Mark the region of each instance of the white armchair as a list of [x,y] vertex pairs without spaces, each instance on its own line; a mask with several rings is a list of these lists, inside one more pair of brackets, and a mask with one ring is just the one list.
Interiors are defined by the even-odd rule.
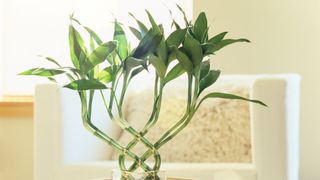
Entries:
[[[250,103],[250,115],[252,142],[253,162],[248,164],[238,163],[163,163],[163,168],[167,170],[167,175],[188,178],[203,180],[291,180],[299,180],[299,112],[300,78],[296,75],[229,75],[222,77],[220,81],[231,81],[239,83],[246,83],[250,84],[250,98],[262,100],[270,107],[266,108]],[[35,180],[90,180],[110,176],[111,170],[117,167],[117,161],[107,160],[111,152],[111,148],[98,139],[93,136],[83,128],[80,116],[80,103],[76,93],[53,84],[37,85],[35,99],[35,170],[34,174]],[[96,123],[105,128],[106,132],[113,137],[117,137],[121,133],[120,129],[112,125],[112,123],[107,121],[97,121]],[[105,117],[103,108],[96,108],[95,117]],[[97,102],[96,107],[103,106]]]

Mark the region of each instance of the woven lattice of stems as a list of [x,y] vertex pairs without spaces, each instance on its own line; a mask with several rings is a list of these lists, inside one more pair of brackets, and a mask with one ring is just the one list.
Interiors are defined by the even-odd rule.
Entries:
[[[106,142],[118,151],[120,154],[124,154],[128,156],[132,159],[145,171],[151,171],[154,169],[159,169],[161,162],[160,154],[157,151],[153,152],[155,159],[156,162],[153,168],[151,168],[146,164],[140,160],[140,157],[135,154],[121,145],[115,140],[113,139],[102,131],[92,123],[91,119],[92,105],[92,101],[93,95],[88,95],[88,92],[82,91],[79,94],[81,101],[81,106],[83,123],[85,128],[94,135]],[[109,108],[110,107],[106,106],[107,111],[112,120],[119,125],[122,129],[126,131],[135,137],[139,139],[147,148],[152,149],[154,148],[153,144],[149,142],[146,138],[142,136],[124,120],[123,120],[121,116],[119,121],[119,119],[115,119],[113,114]],[[119,166],[121,170],[125,172],[128,171],[125,167],[124,163],[120,163],[120,157],[119,160]],[[101,96],[106,103],[105,98],[102,92],[101,91]],[[94,95],[94,92],[90,92],[89,94],[93,93]]]
[[[140,167],[141,163],[142,162],[146,161],[151,155],[152,157],[153,152],[157,150],[173,138],[182,130],[186,127],[192,118],[196,110],[196,103],[198,98],[197,94],[199,86],[199,82],[195,79],[193,82],[193,76],[189,75],[188,74],[187,89],[188,87],[187,100],[187,104],[185,112],[181,119],[178,120],[177,123],[172,126],[168,131],[164,133],[161,137],[154,145],[154,149],[150,149],[143,154],[140,159],[140,164],[136,162],[133,163],[129,169],[129,171],[133,171]],[[142,133],[145,134],[147,133],[157,120],[161,108],[156,108],[158,109],[156,115],[157,113],[156,119],[147,126],[148,124],[144,127]],[[137,139],[135,139],[128,144],[135,143]],[[160,89],[161,94],[162,94],[163,88],[162,86]],[[160,169],[155,169],[156,171]],[[160,101],[161,103],[161,99],[160,97]]]

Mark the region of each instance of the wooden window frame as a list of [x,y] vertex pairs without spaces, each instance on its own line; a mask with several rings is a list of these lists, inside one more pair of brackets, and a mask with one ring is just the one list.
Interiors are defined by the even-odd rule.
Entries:
[[5,97],[0,97],[0,118],[27,118],[32,119],[33,117],[33,97],[31,96],[3,96]]

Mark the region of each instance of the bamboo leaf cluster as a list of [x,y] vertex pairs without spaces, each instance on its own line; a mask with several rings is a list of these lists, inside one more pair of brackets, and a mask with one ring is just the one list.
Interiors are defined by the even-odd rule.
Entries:
[[[177,6],[183,16],[184,24],[178,24],[173,18],[172,23],[173,31],[166,37],[162,25],[155,21],[150,12],[146,11],[149,21],[148,26],[131,14],[129,15],[136,21],[137,27],[127,27],[130,31],[139,41],[137,47],[131,48],[123,25],[115,19],[114,24],[114,30],[113,39],[109,41],[104,41],[90,28],[83,25],[71,15],[69,29],[69,45],[70,57],[73,67],[61,66],[57,61],[50,57],[43,58],[54,64],[57,68],[34,68],[21,73],[21,75],[33,75],[46,77],[53,81],[57,75],[64,75],[71,81],[63,87],[77,91],[81,101],[82,118],[84,127],[96,136],[109,144],[119,152],[119,167],[124,172],[131,172],[140,167],[145,171],[159,171],[161,164],[161,158],[158,149],[173,138],[186,127],[203,101],[210,98],[218,98],[244,100],[266,106],[263,102],[244,98],[236,95],[219,92],[212,92],[201,97],[205,89],[213,85],[221,74],[220,70],[211,69],[208,57],[226,46],[239,42],[251,42],[246,39],[226,39],[227,32],[223,32],[212,37],[208,33],[209,28],[205,12],[200,13],[194,23],[188,20],[182,8]],[[132,79],[137,77],[143,71],[149,70],[149,68],[155,68],[154,91],[154,102],[152,112],[143,129],[139,131],[133,128],[123,116],[123,104],[126,93]],[[144,137],[158,120],[161,107],[163,90],[167,84],[184,75],[188,78],[185,84],[188,91],[186,95],[187,103],[184,115],[165,133],[161,137],[156,143],[152,143]],[[116,123],[123,129],[132,135],[132,139],[128,145],[124,147],[98,128],[92,122],[92,102],[94,96],[100,96],[103,100],[110,119]],[[136,155],[131,149],[138,143],[142,143],[149,149],[141,156]],[[79,32],[80,28],[86,32],[90,37],[87,43]],[[155,160],[154,166],[150,167],[145,161],[152,155]],[[126,158],[133,160],[132,166],[126,167],[125,163]],[[112,111],[113,107],[117,109],[117,115]],[[105,98],[108,92],[110,98]]]

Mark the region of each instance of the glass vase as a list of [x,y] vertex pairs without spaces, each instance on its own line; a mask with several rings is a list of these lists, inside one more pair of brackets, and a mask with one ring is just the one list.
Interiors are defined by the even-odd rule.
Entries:
[[121,171],[117,169],[116,169],[112,171],[112,180],[166,180],[165,172],[164,170],[156,171],[142,172],[144,171],[138,172],[133,172]]

